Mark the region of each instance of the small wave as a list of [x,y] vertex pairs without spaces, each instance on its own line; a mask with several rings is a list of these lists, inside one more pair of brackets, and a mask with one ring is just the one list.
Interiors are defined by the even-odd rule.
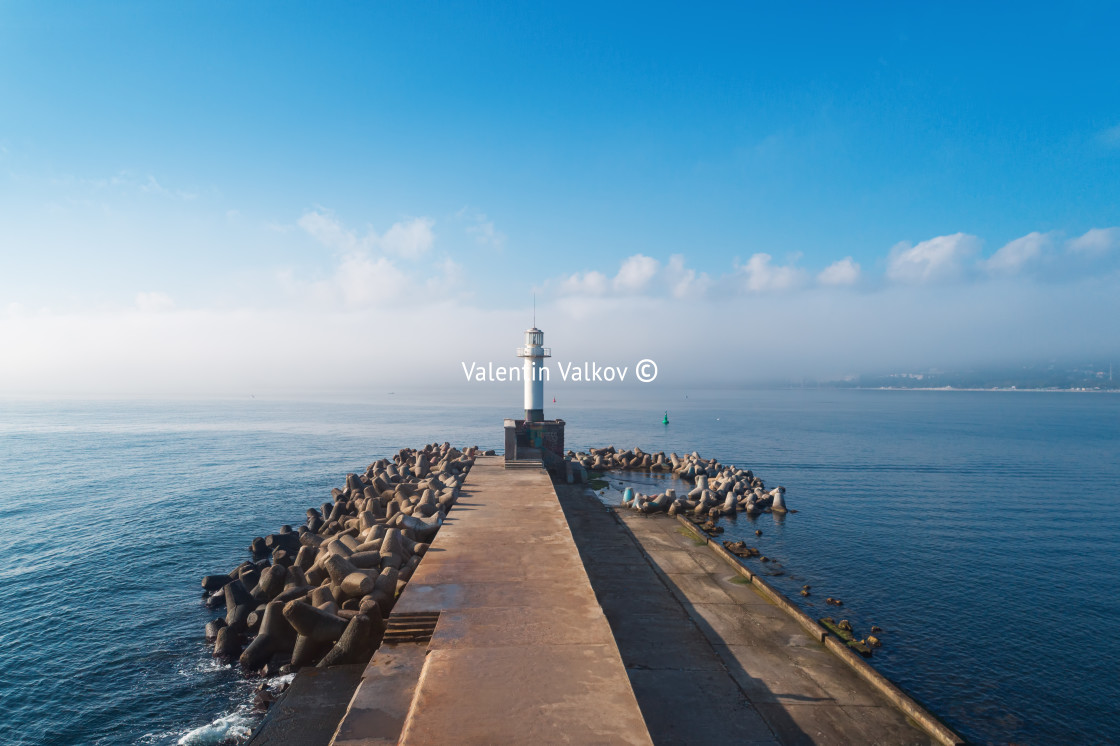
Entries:
[[254,721],[250,716],[248,712],[239,710],[219,718],[208,724],[189,731],[177,740],[178,746],[222,746],[241,743],[251,736]]
[[[187,731],[175,742],[179,746],[233,746],[244,743],[250,738],[259,716],[247,706],[242,706],[235,711],[217,718],[209,724]],[[192,675],[198,673],[225,670],[230,666],[211,660],[203,660],[192,668],[178,670],[181,675]],[[278,695],[295,677],[294,672],[266,679],[266,684],[269,690]],[[173,733],[161,737],[150,734],[141,739],[139,743],[170,743],[167,737],[175,738]]]
[[296,676],[296,673],[289,673],[270,678],[267,682],[269,689],[275,692],[279,692],[280,688],[291,683]]
[[195,660],[187,661],[176,667],[176,673],[185,677],[192,678],[200,674],[209,674],[224,673],[231,670],[232,665],[210,657],[206,657]]

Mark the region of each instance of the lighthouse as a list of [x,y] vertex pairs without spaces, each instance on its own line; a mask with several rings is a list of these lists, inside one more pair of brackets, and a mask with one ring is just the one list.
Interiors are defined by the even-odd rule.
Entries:
[[524,383],[524,420],[530,422],[544,422],[543,410],[544,396],[543,391],[544,359],[551,356],[551,349],[543,347],[543,332],[534,326],[525,332],[525,345],[517,350],[517,356],[524,359],[523,379]]
[[516,355],[523,359],[524,419],[504,419],[505,439],[505,468],[539,468],[543,466],[556,474],[562,474],[564,466],[564,438],[565,422],[559,419],[545,420],[543,411],[544,397],[543,384],[548,372],[544,364],[545,358],[551,357],[551,350],[543,346],[543,332],[535,326],[535,318],[534,326],[525,332],[525,346],[517,348]]

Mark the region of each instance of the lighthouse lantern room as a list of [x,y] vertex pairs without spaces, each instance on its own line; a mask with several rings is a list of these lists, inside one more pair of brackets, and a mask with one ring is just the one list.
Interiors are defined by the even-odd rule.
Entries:
[[544,359],[551,356],[551,349],[543,347],[543,331],[534,327],[525,332],[525,346],[517,349],[517,356],[524,359],[523,377],[524,381],[524,398],[525,420],[531,422],[544,422],[543,405],[544,400],[543,387],[543,363]]

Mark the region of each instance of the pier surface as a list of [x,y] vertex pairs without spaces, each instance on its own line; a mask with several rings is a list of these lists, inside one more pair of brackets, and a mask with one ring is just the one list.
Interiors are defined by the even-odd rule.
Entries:
[[479,457],[455,506],[393,610],[384,642],[366,667],[333,735],[286,741],[304,746],[458,743],[745,744],[927,744],[938,742],[784,611],[742,579],[737,571],[673,518],[607,509],[584,485],[554,485],[540,467],[507,469],[501,457]]
[[[367,746],[390,743],[583,743],[648,744],[652,743],[612,632],[589,581],[567,521],[548,475],[540,468],[506,469],[502,457],[479,457],[471,471],[459,499],[394,608],[386,640],[370,662],[332,741],[335,746]],[[411,630],[402,628],[401,642],[394,642],[394,620],[417,620]],[[425,640],[424,625],[434,620],[430,640]]]
[[672,518],[623,510],[613,514],[581,485],[561,485],[557,490],[593,585],[612,628],[653,741],[658,744],[732,743],[785,744],[928,744],[934,741],[820,642],[810,637],[794,619],[743,581],[737,572]]

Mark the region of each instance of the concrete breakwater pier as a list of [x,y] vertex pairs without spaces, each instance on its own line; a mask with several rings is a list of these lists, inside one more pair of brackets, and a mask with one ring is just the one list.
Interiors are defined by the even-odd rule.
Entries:
[[249,548],[252,558],[227,573],[204,576],[202,583],[206,606],[226,609],[225,615],[206,624],[206,637],[214,643],[214,658],[238,661],[246,672],[274,675],[312,666],[323,668],[365,662],[381,641],[386,622],[402,586],[406,585],[457,498],[462,482],[473,464],[475,448],[460,452],[446,443],[398,453],[393,461],[383,460],[371,464],[363,474],[348,474],[344,488],[332,490],[333,502],[307,510],[307,522],[296,530],[285,524],[277,533],[253,539]]
[[[322,577],[339,609],[318,609],[352,625],[366,603],[375,632],[360,655],[300,667],[289,690],[273,705],[250,743],[353,746],[394,743],[960,743],[960,739],[909,700],[892,698],[857,670],[865,662],[821,641],[760,581],[756,585],[736,559],[666,515],[634,508],[610,510],[582,483],[551,479],[542,465],[478,455],[468,449],[460,454],[461,476],[446,510],[436,510],[442,527],[413,557],[420,557],[388,607],[351,594],[338,603],[335,577]],[[358,515],[333,518],[344,531],[369,532]],[[368,498],[350,479],[335,504]],[[383,505],[406,503],[414,514],[418,503],[393,487]],[[277,652],[267,665],[296,667]],[[419,452],[405,450],[394,462],[414,460]],[[612,450],[616,457],[633,461],[634,452]],[[387,525],[392,516],[373,516],[374,525]]]
[[595,596],[548,475],[541,467],[508,469],[502,457],[480,457],[456,507],[397,604],[395,615],[429,620],[426,630],[385,643],[372,659],[330,744],[337,746],[363,746],[386,743],[594,743],[647,744],[651,742],[608,623]]
[[644,513],[664,512],[673,515],[686,512],[698,516],[706,516],[714,521],[722,516],[745,512],[749,515],[765,512],[788,512],[784,499],[785,487],[779,486],[767,492],[763,481],[749,469],[744,469],[703,458],[695,452],[680,458],[677,454],[646,453],[639,449],[619,450],[613,447],[591,448],[588,453],[567,453],[564,464],[567,482],[591,482],[593,474],[609,471],[630,471],[669,474],[693,483],[694,487],[687,494],[679,495],[672,488],[657,496],[637,495],[630,491],[624,497],[624,505]]

